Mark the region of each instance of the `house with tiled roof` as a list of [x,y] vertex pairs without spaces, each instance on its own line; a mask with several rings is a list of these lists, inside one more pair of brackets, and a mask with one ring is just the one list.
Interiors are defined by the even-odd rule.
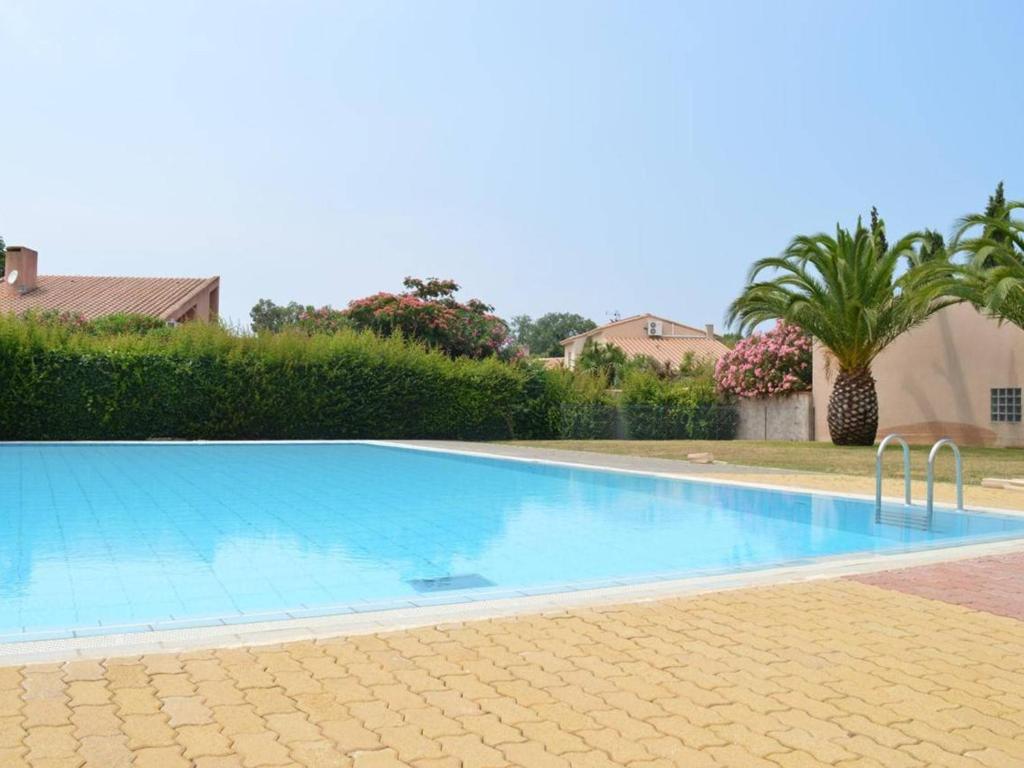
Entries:
[[38,275],[38,254],[33,249],[21,246],[7,247],[5,272],[0,297],[0,313],[23,314],[30,311],[39,312],[53,311],[76,313],[89,320],[108,315],[126,313],[154,316],[172,322],[216,319],[219,306],[219,277],[194,278],[43,275]]
[[690,356],[697,361],[714,362],[729,349],[716,337],[713,325],[707,324],[703,330],[659,316],[647,313],[621,319],[560,341],[564,351],[563,366],[572,368],[588,341],[617,346],[629,357],[645,356],[676,369]]

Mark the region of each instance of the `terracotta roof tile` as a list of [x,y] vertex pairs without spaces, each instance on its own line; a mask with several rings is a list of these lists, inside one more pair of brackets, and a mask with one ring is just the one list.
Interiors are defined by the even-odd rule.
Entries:
[[22,313],[28,310],[42,311],[51,310],[79,312],[88,320],[115,313],[138,313],[170,319],[190,300],[219,278],[172,278],[40,275],[35,289],[20,296],[4,288],[0,290],[0,313]]
[[610,337],[601,340],[602,342],[615,345],[621,349],[629,356],[644,355],[661,363],[670,362],[674,367],[678,367],[688,353],[692,353],[699,360],[716,360],[729,349],[717,339],[705,337],[687,338],[621,337]]

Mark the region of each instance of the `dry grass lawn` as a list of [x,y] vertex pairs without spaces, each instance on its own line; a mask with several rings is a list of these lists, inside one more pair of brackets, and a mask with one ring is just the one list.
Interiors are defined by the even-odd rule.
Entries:
[[[643,441],[617,440],[553,440],[549,441],[515,441],[515,445],[685,460],[688,453],[710,451],[718,459],[735,464],[858,476],[874,477],[876,447],[841,447],[818,442],[750,441]],[[963,447],[964,483],[977,484],[985,477],[1024,477],[1024,449]],[[913,478],[924,480],[929,446],[911,446]],[[951,451],[944,450],[936,463],[936,480],[954,481],[954,465]],[[902,477],[899,447],[893,447],[884,464],[885,476]]]

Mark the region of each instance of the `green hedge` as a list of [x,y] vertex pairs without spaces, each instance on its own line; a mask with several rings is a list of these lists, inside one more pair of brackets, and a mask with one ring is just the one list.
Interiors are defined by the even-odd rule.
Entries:
[[529,365],[509,365],[496,360],[453,360],[410,343],[351,332],[310,337],[294,334],[238,336],[216,326],[189,324],[160,334],[97,336],[7,317],[0,319],[0,438],[10,440],[146,439],[163,437],[187,439],[445,438],[471,439],[544,438],[557,436],[558,410],[566,389],[565,379]]

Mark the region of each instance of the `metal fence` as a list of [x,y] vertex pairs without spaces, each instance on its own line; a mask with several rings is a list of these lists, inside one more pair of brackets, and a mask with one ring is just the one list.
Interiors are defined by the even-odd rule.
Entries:
[[559,434],[562,439],[625,439],[648,440],[671,439],[734,439],[739,418],[737,407],[732,405],[714,404],[700,404],[695,406],[623,405],[566,403],[562,405],[560,413]]

